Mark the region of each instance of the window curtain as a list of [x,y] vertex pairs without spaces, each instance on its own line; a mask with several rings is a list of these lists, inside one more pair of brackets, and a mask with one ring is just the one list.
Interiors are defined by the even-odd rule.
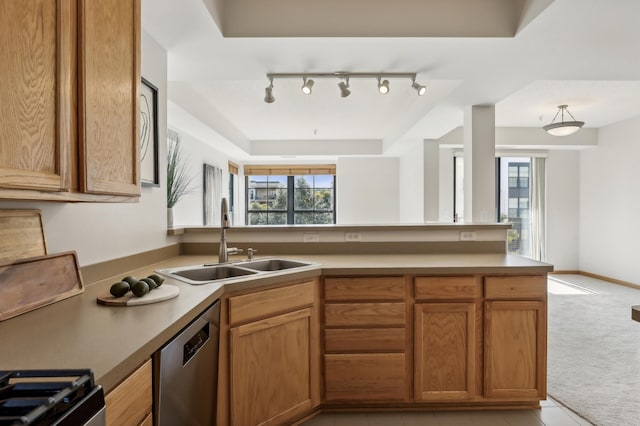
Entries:
[[545,158],[537,158],[533,157],[531,161],[530,196],[531,204],[530,210],[531,216],[531,257],[536,260],[541,261],[546,261],[546,188],[545,184],[546,178]]
[[203,202],[204,212],[204,226],[220,226],[220,215],[222,192],[222,169],[208,164],[204,164],[204,170],[203,174],[204,178],[204,198]]

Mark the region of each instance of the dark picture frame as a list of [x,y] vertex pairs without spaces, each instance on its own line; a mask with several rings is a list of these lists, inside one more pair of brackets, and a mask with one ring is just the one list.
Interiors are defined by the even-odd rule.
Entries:
[[158,120],[158,88],[143,77],[140,92],[140,180],[142,186],[160,186],[159,169],[159,159]]

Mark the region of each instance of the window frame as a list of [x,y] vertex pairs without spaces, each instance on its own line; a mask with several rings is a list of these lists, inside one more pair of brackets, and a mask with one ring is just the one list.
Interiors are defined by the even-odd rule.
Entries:
[[[336,218],[337,203],[336,195],[336,186],[337,179],[335,174],[326,174],[332,177],[334,185],[330,188],[319,188],[324,189],[331,190],[332,194],[333,206],[332,210],[316,210],[315,208],[311,210],[300,210],[296,211],[295,204],[295,182],[296,176],[319,176],[319,173],[308,173],[310,174],[287,175],[245,175],[245,222],[247,226],[276,226],[282,224],[269,224],[269,213],[286,213],[286,224],[281,225],[296,225],[300,226],[304,224],[295,224],[296,213],[330,213],[332,220],[331,224],[336,224]],[[262,210],[250,209],[250,202],[249,193],[256,188],[250,188],[250,178],[253,176],[285,176],[287,179],[287,205],[286,209]],[[263,225],[251,225],[249,219],[251,213],[267,213],[267,223]],[[316,188],[315,185],[310,188],[315,193]],[[313,223],[312,225],[324,225],[324,223]]]

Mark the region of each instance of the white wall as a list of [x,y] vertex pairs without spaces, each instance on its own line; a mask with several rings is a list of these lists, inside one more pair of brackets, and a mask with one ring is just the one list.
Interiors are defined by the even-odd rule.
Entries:
[[399,219],[399,223],[422,223],[424,220],[424,157],[424,143],[420,140],[416,140],[408,144],[408,150],[399,157],[398,193]]
[[580,152],[575,150],[566,151],[552,150],[546,160],[547,224],[547,262],[553,264],[556,271],[574,271],[579,269],[579,250],[580,184],[579,180],[580,166],[579,162]]
[[337,167],[336,185],[337,199],[337,224],[386,224],[399,223],[399,158],[357,157],[338,158]]
[[582,151],[580,155],[580,256],[579,260],[580,270],[634,283],[640,285],[640,268],[638,242],[640,235],[640,222],[638,218],[640,210],[640,199],[638,187],[640,180],[640,169],[638,161],[640,157],[640,116],[632,119],[600,128],[598,148]]
[[166,143],[166,102],[167,58],[166,51],[143,31],[142,38],[142,75],[159,89],[158,100],[160,179],[161,187],[142,187],[140,202],[123,204],[83,203],[28,202],[20,201],[0,201],[0,208],[36,208],[42,210],[43,221],[48,252],[54,253],[76,249],[82,266],[162,247],[174,241],[166,236]]
[[439,222],[453,222],[454,211],[453,210],[453,197],[454,175],[453,159],[454,157],[454,150],[450,148],[443,148],[441,147],[439,151],[440,155],[439,174]]
[[[190,174],[192,178],[192,185],[193,191],[188,194],[174,206],[174,226],[203,225],[203,164],[208,164],[222,169],[222,196],[228,198],[229,179],[228,166],[229,157],[215,148],[218,139],[204,142],[189,134],[187,130],[180,129],[170,125],[171,128],[179,132],[181,136],[181,147],[185,160],[189,166]],[[214,223],[219,224],[220,212],[214,212]],[[222,139],[222,135],[217,137]]]

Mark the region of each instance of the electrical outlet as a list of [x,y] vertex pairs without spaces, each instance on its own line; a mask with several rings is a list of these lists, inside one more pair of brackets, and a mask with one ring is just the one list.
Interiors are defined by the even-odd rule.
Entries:
[[308,243],[320,242],[319,234],[317,233],[304,233],[303,236],[303,242]]
[[460,232],[460,241],[475,241],[476,239],[476,232],[470,231],[462,231],[464,232]]
[[345,241],[348,242],[360,242],[361,240],[361,233],[359,232],[345,232],[344,237]]

